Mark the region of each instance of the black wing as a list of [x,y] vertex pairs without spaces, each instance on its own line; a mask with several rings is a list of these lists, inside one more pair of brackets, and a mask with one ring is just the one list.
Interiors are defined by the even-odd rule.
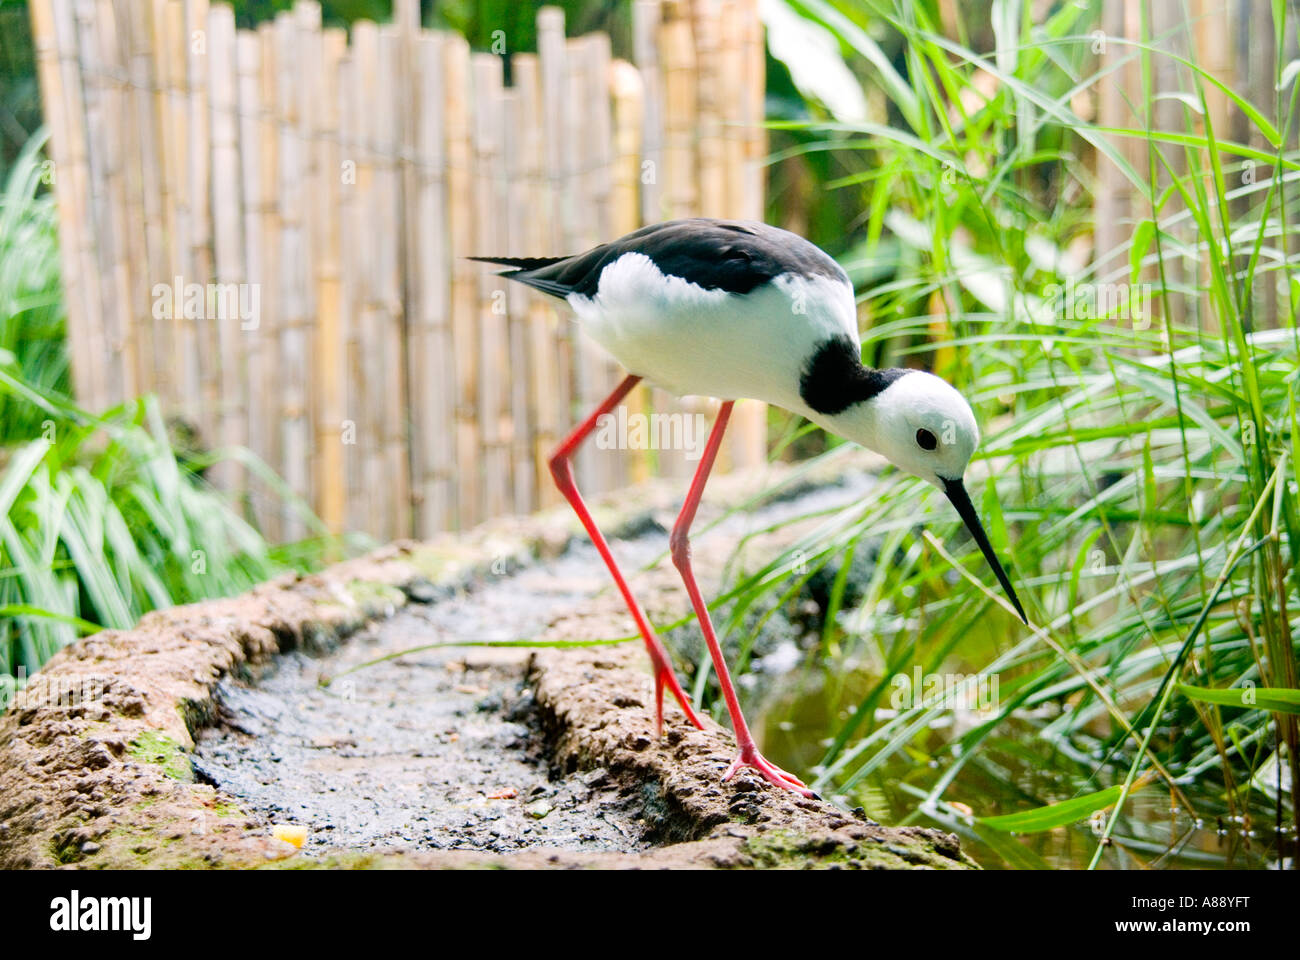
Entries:
[[846,274],[833,259],[807,240],[785,230],[756,222],[697,218],[671,221],[648,226],[579,255],[562,258],[469,258],[516,268],[501,274],[561,299],[573,293],[594,297],[604,267],[630,252],[646,255],[664,275],[679,277],[703,288],[745,294],[783,274],[823,276],[849,283]]

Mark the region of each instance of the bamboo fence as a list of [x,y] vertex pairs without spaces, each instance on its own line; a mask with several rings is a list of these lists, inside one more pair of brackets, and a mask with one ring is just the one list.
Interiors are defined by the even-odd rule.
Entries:
[[[281,496],[265,473],[225,459],[208,476],[245,502],[267,535],[292,540],[310,532],[295,497],[334,530],[360,530],[382,539],[431,533],[556,504],[545,459],[569,428],[610,390],[622,374],[554,302],[464,258],[470,254],[551,255],[580,251],[648,223],[685,215],[762,218],[764,49],[756,0],[633,0],[632,63],[615,59],[605,34],[567,37],[561,9],[538,10],[538,51],[511,51],[508,58],[472,51],[459,35],[420,28],[418,0],[397,0],[393,24],[355,23],[350,32],[323,28],[319,3],[305,0],[253,30],[237,29],[231,8],[203,0],[30,0],[38,67],[56,174],[73,374],[79,402],[98,412],[150,392],[208,448],[247,448],[281,478],[294,497]],[[614,490],[656,474],[685,477],[695,465],[686,450],[605,450],[588,443],[577,457],[578,481],[588,493]],[[765,411],[760,403],[738,404],[721,468],[753,466],[765,458]],[[712,404],[640,387],[628,400],[629,414],[711,415]]]

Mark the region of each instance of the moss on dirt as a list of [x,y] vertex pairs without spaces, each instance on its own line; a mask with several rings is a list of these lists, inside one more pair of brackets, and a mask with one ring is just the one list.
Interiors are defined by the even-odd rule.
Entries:
[[56,836],[51,843],[51,853],[56,863],[63,865],[75,863],[82,859],[82,855],[77,845],[63,836]]
[[153,731],[147,731],[130,742],[129,749],[130,754],[135,760],[160,766],[166,775],[181,782],[193,783],[194,775],[188,753],[183,746],[164,734]]
[[312,870],[316,869],[351,870],[400,869],[407,865],[405,858],[399,854],[381,854],[370,852],[344,852],[316,858],[298,856],[291,856],[262,865],[258,869],[271,870]]
[[468,570],[472,562],[472,555],[468,551],[425,545],[413,549],[403,559],[418,570],[433,583],[440,583],[453,579]]
[[823,869],[898,866],[897,858],[890,856],[882,858],[878,856],[867,857],[857,844],[845,844],[832,837],[818,838],[787,831],[773,831],[749,838],[743,844],[744,853],[753,861],[754,866],[772,869]]
[[348,585],[348,594],[356,604],[368,613],[389,613],[403,606],[407,600],[403,591],[392,585],[373,581],[353,580]]
[[98,869],[210,869],[215,866],[252,866],[251,862],[231,861],[231,853],[222,850],[202,836],[193,833],[191,826],[178,824],[170,826],[137,824],[108,832],[99,839],[100,848],[93,856],[85,858],[83,866]]
[[750,866],[772,869],[902,869],[913,867],[944,869],[970,865],[958,856],[949,855],[939,844],[919,838],[910,843],[884,842],[877,839],[850,841],[830,834],[818,836],[783,830],[774,830],[745,839],[742,845],[743,852],[751,862]]

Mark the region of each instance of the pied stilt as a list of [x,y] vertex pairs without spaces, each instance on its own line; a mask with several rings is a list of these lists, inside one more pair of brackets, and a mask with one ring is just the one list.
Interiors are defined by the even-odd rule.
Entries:
[[723,401],[671,537],[671,553],[697,615],[734,727],[740,751],[723,779],[729,779],[742,765],[753,767],[774,785],[812,796],[801,781],[770,763],[759,753],[744,718],[706,606],[691,568],[689,531],[736,399],[753,398],[793,411],[832,432],[881,453],[898,467],[939,487],[954,505],[1023,620],[1025,615],[963,485],[964,472],[980,436],[970,405],[951,385],[926,372],[903,369],[872,369],[862,365],[853,288],[840,265],[816,246],[795,234],[761,223],[700,218],[655,224],[576,256],[548,258],[473,257],[511,269],[501,274],[568,302],[589,334],[630,372],[617,388],[557,449],[549,461],[556,484],[573,507],[609,569],[647,646],[655,674],[657,727],[662,730],[663,690],[669,688],[694,726],[701,724],[675,675],[668,654],[638,604],[575,485],[570,459],[576,448],[643,378],[680,395],[712,396]]

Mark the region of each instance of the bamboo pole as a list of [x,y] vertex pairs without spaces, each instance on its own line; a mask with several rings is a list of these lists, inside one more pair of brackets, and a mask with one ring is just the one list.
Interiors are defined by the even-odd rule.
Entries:
[[[549,472],[548,458],[568,429],[566,396],[557,354],[559,317],[549,298],[520,284],[512,284],[511,294],[523,301],[518,308],[512,303],[512,316],[526,317],[530,426],[528,441],[531,453],[535,506],[551,506],[563,502]],[[518,165],[518,198],[510,204],[519,216],[512,222],[511,251],[524,256],[548,252],[551,240],[551,196],[544,155],[546,142],[540,58],[534,54],[517,54],[512,61],[518,120],[509,127],[517,133],[512,152]]]
[[449,34],[444,45],[444,116],[446,133],[448,220],[452,254],[451,283],[452,336],[455,347],[456,409],[455,417],[457,488],[456,522],[460,530],[481,519],[481,467],[479,453],[479,428],[476,409],[478,395],[477,328],[477,277],[475,265],[464,259],[466,253],[476,248],[477,237],[472,192],[469,102],[469,48],[461,36]]
[[379,231],[376,236],[377,266],[376,306],[380,325],[379,354],[384,372],[378,408],[382,430],[384,479],[387,506],[383,530],[386,539],[411,535],[410,461],[406,430],[408,404],[405,371],[405,317],[401,276],[403,259],[402,174],[398,159],[401,146],[398,102],[403,39],[399,29],[388,24],[379,29],[379,55],[373,131],[381,160],[377,165],[376,192]]
[[340,185],[339,214],[341,228],[340,249],[341,312],[340,323],[342,346],[344,416],[340,428],[340,442],[344,458],[345,517],[349,529],[369,530],[369,498],[365,496],[365,459],[368,451],[365,445],[365,375],[362,350],[361,313],[363,290],[363,251],[366,246],[361,236],[362,208],[360,177],[364,135],[361,119],[361,88],[356,37],[340,63],[338,88],[341,150],[338,176]]
[[340,533],[345,529],[347,493],[342,426],[346,416],[346,337],[343,325],[341,199],[342,134],[340,108],[341,62],[345,55],[347,40],[345,30],[328,28],[323,35],[317,139],[312,145],[316,158],[322,212],[319,241],[316,248],[317,353],[315,358],[317,414],[314,425],[318,472],[316,485],[319,516],[331,532]]
[[[303,145],[299,127],[299,59],[302,52],[294,19],[291,13],[281,12],[274,22],[275,71],[275,111],[277,154],[275,196],[278,215],[280,257],[276,277],[280,291],[279,353],[276,374],[281,449],[277,467],[290,491],[298,497],[309,498],[308,463],[310,452],[310,428],[308,420],[307,361],[307,258],[303,224],[304,194]],[[286,503],[283,513],[283,536],[289,540],[300,539],[307,530],[293,504]]]
[[165,138],[166,134],[165,77],[161,67],[162,2],[132,4],[139,29],[134,35],[135,53],[132,79],[136,84],[136,101],[141,133],[139,145],[147,263],[145,292],[148,296],[148,318],[146,322],[152,352],[146,360],[148,385],[166,404],[173,403],[177,394],[174,359],[176,352],[170,316],[153,310],[153,284],[172,282],[168,226],[168,213],[163,190],[166,180]]
[[[278,60],[275,23],[268,21],[257,26],[260,59],[259,97],[262,108],[259,115],[259,209],[262,276],[262,313],[255,343],[256,357],[255,414],[264,432],[261,456],[268,466],[278,471],[283,447],[279,402],[280,331],[284,314],[284,290],[281,268],[283,257],[280,236],[280,214],[277,200],[280,142],[277,114]],[[279,539],[284,528],[277,498],[263,485],[254,500],[256,515],[262,528],[272,538]]]
[[137,159],[139,132],[130,75],[132,64],[132,16],[115,0],[96,0],[96,14],[103,48],[111,65],[110,114],[116,118],[115,129],[110,133],[108,162],[114,244],[117,253],[118,319],[123,348],[121,371],[123,400],[145,393],[144,352],[147,346],[148,284],[145,262],[141,184]]
[[[535,394],[532,381],[536,373],[531,354],[529,298],[529,287],[508,282],[505,286],[509,345],[510,465],[512,479],[511,510],[517,514],[535,510],[537,479],[532,447],[536,429],[532,399]],[[510,256],[526,255],[528,250],[529,222],[536,214],[530,209],[535,178],[530,167],[530,157],[538,155],[540,144],[539,131],[528,111],[532,109],[535,90],[535,58],[529,68],[533,76],[521,77],[517,57],[514,66],[514,87],[503,92],[503,150],[506,163],[506,201],[503,209],[506,216],[502,249]]]
[[153,365],[152,359],[150,278],[147,247],[148,219],[145,212],[145,189],[141,161],[146,139],[140,107],[150,81],[147,71],[147,57],[140,57],[140,41],[147,27],[143,19],[148,10],[147,5],[126,0],[101,0],[100,18],[112,18],[116,27],[120,76],[119,92],[122,127],[120,144],[122,196],[121,203],[124,275],[123,306],[129,361],[126,390],[127,396],[138,396],[152,389]]
[[380,314],[378,273],[380,266],[377,238],[382,225],[377,181],[378,85],[378,27],[368,20],[353,24],[352,43],[356,66],[356,121],[359,140],[354,206],[357,243],[352,252],[358,264],[354,345],[357,365],[353,378],[357,393],[357,424],[360,471],[357,493],[367,507],[362,528],[382,538],[388,526],[390,490],[385,487],[383,429],[383,391],[387,372],[383,367],[383,322]]
[[609,82],[611,97],[611,142],[612,148],[611,191],[611,234],[620,236],[636,229],[640,221],[641,186],[640,177],[644,122],[645,94],[642,76],[632,64],[622,60],[614,60],[609,65]]
[[727,175],[723,124],[726,105],[724,101],[723,48],[720,26],[720,0],[693,0],[692,33],[695,41],[693,81],[695,89],[695,127],[697,142],[696,175],[698,179],[698,213],[710,217],[727,217],[732,215],[728,207]]
[[[585,37],[587,96],[591,105],[591,121],[588,126],[588,155],[591,166],[585,186],[592,198],[596,243],[612,240],[626,232],[614,227],[613,189],[615,154],[611,84],[611,46],[608,34],[597,32]],[[631,470],[630,465],[635,456],[625,449],[613,456],[606,455],[599,460],[601,490],[619,490],[627,485]],[[596,381],[600,395],[597,404],[611,393],[627,373],[603,348],[597,351]]]
[[322,17],[320,4],[314,0],[296,0],[291,11],[296,81],[294,85],[296,133],[299,146],[298,168],[302,202],[300,210],[302,272],[301,283],[304,352],[302,376],[304,432],[307,456],[301,493],[319,514],[321,506],[322,450],[319,440],[320,425],[323,418],[320,361],[322,355],[317,294],[326,220],[332,213],[321,201],[324,195],[319,166],[319,126],[324,100]]
[[745,41],[740,0],[721,0],[718,15],[718,69],[720,130],[722,153],[721,162],[724,172],[722,184],[723,196],[720,205],[726,218],[748,219],[749,211],[744,192],[746,186],[744,173],[746,144],[748,135],[745,81]]
[[446,159],[444,148],[443,35],[426,31],[419,36],[416,49],[421,108],[416,118],[417,163],[415,260],[418,277],[417,306],[411,327],[409,364],[411,389],[412,453],[416,537],[425,537],[455,526],[455,441],[449,426],[454,423],[456,408],[455,358],[449,313],[451,257],[447,224]]
[[[1097,163],[1098,186],[1095,205],[1094,249],[1099,253],[1118,249],[1131,214],[1130,187],[1123,173],[1099,153]],[[1101,68],[1109,70],[1110,80],[1099,88],[1098,121],[1102,127],[1128,127],[1133,125],[1132,112],[1126,97],[1132,90],[1131,81],[1132,65],[1114,64],[1127,58],[1127,49],[1117,43],[1106,43]],[[1126,25],[1124,5],[1116,0],[1110,0],[1102,6],[1102,30],[1105,37],[1124,38]],[[1126,138],[1111,137],[1111,144],[1124,155],[1128,152]],[[1119,264],[1103,265],[1103,272]]]
[[659,47],[662,12],[660,0],[633,0],[633,44],[634,62],[640,74],[643,100],[641,161],[639,175],[641,186],[641,217],[643,223],[653,223],[667,218],[663,205],[663,194],[659,176],[663,161],[663,83],[659,58]]
[[[219,444],[230,447],[247,445],[247,415],[242,304],[252,302],[238,290],[246,281],[243,253],[240,191],[236,81],[237,73],[235,20],[231,7],[219,3],[208,8],[207,35],[208,90],[211,109],[212,187],[218,202],[213,205],[213,279],[220,289],[236,291],[217,301],[216,326],[220,380],[217,415]],[[227,460],[214,465],[211,479],[225,490],[239,491],[243,484],[243,475],[236,461]]]
[[98,305],[100,297],[94,265],[93,228],[90,218],[90,187],[85,132],[82,124],[84,113],[75,55],[75,38],[71,4],[66,0],[33,0],[31,7],[32,30],[45,115],[53,133],[51,143],[60,225],[60,244],[68,312],[68,336],[75,388],[79,401],[92,411],[102,408],[102,340],[98,333]]
[[[612,129],[613,159],[611,207],[612,213],[612,236],[621,236],[636,229],[640,222],[642,137],[644,128],[645,93],[642,74],[630,63],[618,60],[611,62],[609,71],[612,102]],[[629,450],[624,453],[625,470],[622,479],[624,483],[642,483],[651,477],[649,450]],[[649,412],[649,388],[640,384],[625,400],[629,418],[647,416]]]
[[[608,36],[591,33],[567,42],[569,92],[566,105],[567,133],[564,203],[575,215],[566,250],[577,253],[612,238],[609,206],[611,149],[608,67],[609,59]],[[579,325],[574,325],[575,390],[581,417],[597,407],[613,389],[616,373],[608,355]],[[585,443],[573,457],[578,484],[592,494],[620,488],[623,451],[602,450],[597,442]]]
[[664,150],[665,180],[662,186],[666,193],[669,218],[689,217],[698,214],[699,202],[697,189],[695,140],[698,118],[694,40],[691,22],[686,16],[674,15],[674,7],[669,7],[669,18],[663,22],[660,32],[660,54],[664,83]]
[[[176,153],[179,147],[171,142],[174,128],[173,111],[177,69],[170,54],[170,37],[175,28],[176,0],[151,0],[151,54],[157,83],[154,107],[157,124],[158,171],[157,190],[161,226],[159,254],[164,271],[153,279],[171,284],[181,266],[176,240],[178,229],[176,207],[177,180]],[[180,409],[184,371],[180,356],[182,352],[181,332],[174,312],[158,312],[162,327],[161,338],[167,343],[168,351],[160,366],[160,383],[164,390],[162,396],[171,408]]]
[[101,299],[97,309],[106,351],[100,360],[104,369],[105,403],[116,404],[126,399],[134,355],[128,329],[124,208],[125,196],[122,181],[121,132],[124,120],[117,91],[121,69],[117,55],[115,29],[111,11],[98,10],[99,0],[74,0],[79,67],[82,77],[90,177],[91,214]]
[[[398,227],[399,231],[398,296],[403,307],[402,354],[399,358],[412,405],[416,404],[415,392],[420,387],[410,376],[409,357],[418,345],[412,338],[419,323],[419,289],[423,279],[418,268],[418,225],[415,215],[418,201],[419,173],[414,162],[417,150],[419,115],[425,105],[417,60],[421,13],[419,0],[394,0],[394,15],[398,45],[394,91],[400,153],[398,163]],[[416,460],[420,438],[415,436],[413,426],[411,431],[402,430],[408,460],[404,467],[407,481],[404,524],[408,533],[416,531],[422,522],[421,501],[423,497],[422,477]],[[412,410],[405,414],[408,421],[414,420]]]
[[[564,147],[560,202],[567,215],[563,253],[579,253],[610,237],[599,235],[597,227],[598,208],[593,188],[602,158],[588,155],[592,142],[590,134],[596,98],[590,90],[589,39],[585,36],[569,39],[565,45],[565,92],[562,125]],[[576,402],[575,418],[584,417],[609,395],[604,376],[605,354],[578,323],[569,323],[570,355],[572,359],[572,396]],[[582,444],[571,458],[578,487],[592,495],[609,489],[608,477],[612,456],[593,442]]]
[[[261,45],[256,32],[236,30],[235,42],[236,78],[235,82],[239,193],[241,258],[244,279],[257,296],[257,312],[239,327],[239,353],[243,367],[242,425],[240,429],[251,452],[264,457],[266,426],[257,405],[262,380],[258,346],[261,340],[267,290],[263,271],[261,159]],[[251,496],[252,481],[245,475],[243,497]]]
[[[489,269],[478,269],[478,327],[477,350],[480,371],[477,401],[482,471],[484,517],[505,514],[509,503],[510,473],[508,442],[510,382],[506,282]],[[474,202],[477,244],[487,252],[502,250],[505,239],[500,216],[506,204],[502,192],[502,61],[493,54],[474,54],[471,59],[473,100]]]
[[[567,200],[565,179],[567,132],[565,128],[568,91],[564,14],[558,7],[542,7],[536,19],[543,126],[543,215],[548,228],[544,241],[545,251],[552,256],[578,252],[577,248],[570,246],[574,208]],[[550,447],[571,429],[578,410],[574,400],[574,371],[573,326],[570,316],[549,303],[544,306],[554,338],[552,350],[547,351],[554,362],[559,434]]]
[[[665,7],[659,34],[659,61],[662,66],[664,97],[663,115],[664,141],[662,179],[660,187],[664,195],[667,213],[670,218],[692,217],[699,214],[696,139],[698,124],[695,43],[688,5],[670,1]],[[694,400],[680,400],[661,390],[653,390],[652,395],[654,413],[684,418],[703,412]],[[681,450],[659,450],[657,457],[660,475],[685,478],[693,473],[693,464]]]
[[[270,238],[273,205],[271,201],[274,135],[268,112],[266,69],[262,58],[270,53],[269,28],[260,32],[238,31],[236,41],[237,54],[241,201],[243,210],[243,257],[246,280],[258,296],[258,313],[240,327],[240,351],[244,358],[247,388],[244,430],[250,450],[268,465],[274,463],[275,420],[267,392],[273,370],[274,352],[269,333],[274,311],[273,255]],[[264,532],[270,533],[269,500],[265,486],[249,476],[247,493],[257,522]]]
[[[727,148],[728,216],[741,219],[763,220],[767,143],[765,127],[765,71],[766,49],[757,0],[724,0],[721,29],[723,56],[723,80],[727,87],[726,100],[729,123],[725,130]],[[757,400],[744,400],[736,404],[728,432],[730,461],[733,469],[751,469],[767,461],[767,405]]]
[[187,283],[195,283],[204,291],[203,308],[185,323],[197,355],[190,362],[199,379],[194,395],[198,407],[192,411],[192,422],[198,431],[200,446],[207,447],[217,444],[221,379],[217,325],[207,287],[212,278],[212,242],[210,196],[210,170],[211,154],[207,83],[208,75],[207,28],[208,0],[185,0],[182,68],[185,72],[185,101],[182,108],[186,112],[187,132],[186,164],[181,183],[186,199],[188,234],[181,238],[188,247]]
[[78,222],[74,235],[79,241],[75,269],[91,272],[92,276],[84,279],[83,328],[88,344],[91,392],[89,406],[92,411],[103,410],[113,403],[113,379],[110,375],[109,339],[103,311],[103,280],[99,265],[99,239],[95,230],[95,172],[92,147],[87,126],[87,104],[77,53],[77,28],[75,10],[70,0],[55,0],[55,24],[62,90],[65,99],[64,108],[70,120],[65,129],[71,138],[69,162],[62,172],[69,178]]
[[738,214],[746,219],[763,220],[765,202],[768,143],[767,133],[764,126],[766,94],[766,45],[763,26],[758,7],[759,0],[739,0],[741,9],[740,24],[743,68],[741,120],[745,137],[742,200],[743,204]]
[[168,276],[178,290],[171,316],[177,375],[176,407],[187,429],[200,431],[203,401],[196,303],[192,301],[187,312],[185,292],[189,284],[197,282],[192,260],[191,164],[189,155],[194,145],[190,130],[189,45],[186,0],[165,0],[163,21],[164,35],[160,58],[166,72],[165,116],[163,141],[165,178],[163,192],[167,208],[171,271]]

